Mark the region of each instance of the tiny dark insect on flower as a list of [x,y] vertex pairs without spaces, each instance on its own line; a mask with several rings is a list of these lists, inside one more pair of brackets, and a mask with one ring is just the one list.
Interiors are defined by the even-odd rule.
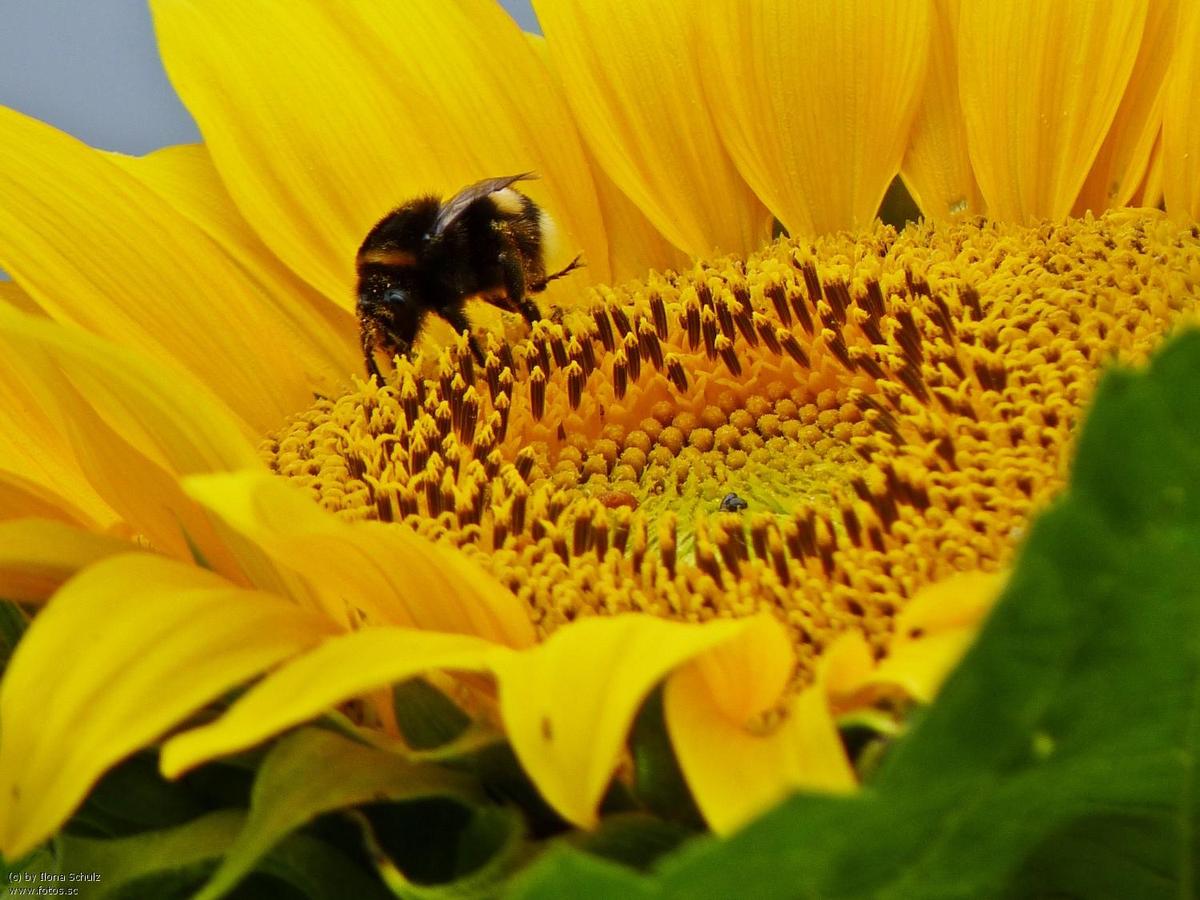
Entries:
[[[581,265],[579,256],[561,270],[547,275],[544,256],[554,225],[545,212],[528,197],[511,187],[514,182],[535,177],[531,172],[518,175],[486,179],[466,187],[445,202],[434,196],[415,198],[392,211],[371,229],[357,253],[358,292],[357,309],[367,373],[383,380],[374,356],[377,349],[389,355],[410,355],[428,313],[434,312],[460,333],[471,328],[463,307],[468,299],[479,299],[523,316],[530,325],[542,317],[531,296]],[[472,334],[468,343],[478,364],[485,364],[483,351]]]
[[730,492],[725,495],[720,504],[719,511],[726,512],[739,512],[748,508],[748,503],[733,492]]

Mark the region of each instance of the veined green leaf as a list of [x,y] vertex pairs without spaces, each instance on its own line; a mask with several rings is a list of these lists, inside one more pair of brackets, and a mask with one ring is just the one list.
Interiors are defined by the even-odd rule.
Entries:
[[238,803],[202,805],[182,782],[167,782],[159,773],[157,755],[151,751],[142,751],[111,769],[90,792],[84,804],[72,817],[66,828],[69,833],[84,837],[115,838],[181,825],[218,806],[234,806]]
[[144,897],[166,898],[190,894],[223,853],[229,848],[242,826],[244,812],[240,810],[220,810],[200,817],[177,827],[109,840],[63,836],[58,839],[58,863],[55,871],[65,875],[98,876],[96,880],[47,886],[80,887],[80,895],[93,900]]
[[343,853],[327,843],[303,833],[293,833],[279,844],[257,864],[255,871],[267,874],[292,886],[309,900],[344,900],[351,897],[355,900],[388,900],[392,895],[374,875],[353,862]]
[[196,900],[220,897],[254,868],[259,859],[287,835],[324,813],[362,804],[443,796],[466,800],[475,796],[469,778],[434,766],[414,764],[398,756],[353,742],[333,732],[306,727],[276,743],[261,765],[252,794],[250,811],[243,830],[204,889],[196,895]]
[[439,799],[420,804],[375,810],[356,816],[378,871],[395,896],[407,900],[483,900],[496,896],[504,882],[528,856],[524,828],[519,811],[490,805],[470,805]]

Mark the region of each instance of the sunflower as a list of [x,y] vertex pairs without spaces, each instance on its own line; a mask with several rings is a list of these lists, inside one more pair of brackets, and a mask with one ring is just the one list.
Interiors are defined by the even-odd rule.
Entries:
[[[623,761],[631,721],[658,684],[678,766],[709,826],[727,832],[795,788],[853,791],[858,779],[836,725],[839,716],[929,701],[984,617],[1027,522],[1063,485],[1076,423],[1106,360],[1138,361],[1193,312],[1199,286],[1200,130],[1189,110],[1200,73],[1200,15],[1181,4],[905,3],[535,3],[546,38],[524,35],[491,0],[272,5],[156,0],[151,4],[167,69],[205,141],[133,159],[98,152],[14,111],[0,110],[0,262],[13,277],[0,308],[1,594],[37,610],[0,685],[0,850],[15,859],[55,832],[109,767],[163,738],[160,767],[171,778],[337,708],[383,743],[400,734],[388,686],[424,674],[478,721],[501,730],[543,798],[568,822],[588,828]],[[430,327],[415,358],[398,360],[383,382],[362,379],[352,295],[354,249],[373,222],[402,198],[523,170],[540,174],[528,189],[588,268],[552,286],[535,327],[479,316],[485,363],[473,361],[465,336]],[[897,172],[926,218],[899,231],[874,219]],[[252,681],[217,718],[193,714]]]

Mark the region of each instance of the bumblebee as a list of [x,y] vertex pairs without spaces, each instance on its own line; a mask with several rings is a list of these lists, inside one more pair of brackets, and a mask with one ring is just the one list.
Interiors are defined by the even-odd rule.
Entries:
[[383,381],[374,356],[377,349],[389,355],[409,355],[429,312],[441,317],[458,332],[468,331],[471,352],[481,366],[484,362],[483,352],[471,330],[463,305],[470,299],[481,299],[507,311],[519,313],[531,324],[541,318],[539,308],[530,297],[581,264],[578,256],[564,268],[547,276],[544,257],[545,245],[553,235],[553,221],[529,198],[511,187],[515,182],[536,177],[531,173],[483,180],[464,188],[447,201],[428,195],[407,202],[384,217],[368,233],[357,253],[358,292],[357,309],[367,373]]

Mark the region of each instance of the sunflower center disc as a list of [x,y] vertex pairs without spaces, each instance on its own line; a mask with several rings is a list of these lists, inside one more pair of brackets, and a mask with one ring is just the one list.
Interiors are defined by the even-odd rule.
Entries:
[[487,366],[475,366],[463,338],[436,356],[401,362],[386,386],[363,385],[335,400],[322,400],[262,446],[273,470],[306,486],[323,505],[343,516],[398,522],[470,552],[522,599],[543,635],[579,616],[637,611],[693,622],[772,609],[791,630],[805,683],[822,648],[846,629],[857,629],[882,653],[897,613],[918,589],[959,570],[996,570],[1007,562],[1029,517],[1063,485],[1075,425],[1106,361],[1140,362],[1176,321],[1193,316],[1200,263],[1198,236],[1152,211],[1118,211],[1101,217],[1027,228],[983,222],[911,226],[899,233],[886,226],[809,241],[780,240],[748,260],[725,258],[617,288],[594,288],[573,307],[511,342],[486,334]]

